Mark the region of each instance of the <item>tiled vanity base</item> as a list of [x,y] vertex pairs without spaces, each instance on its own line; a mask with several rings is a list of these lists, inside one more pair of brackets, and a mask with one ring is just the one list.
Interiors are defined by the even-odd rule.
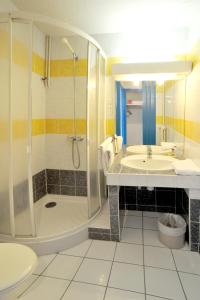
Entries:
[[181,214],[188,214],[188,209],[189,205],[188,201],[188,197],[184,189],[176,188],[169,188],[157,187],[151,190],[146,187],[121,186],[120,189],[119,205],[119,209],[135,210],[144,211],[165,212]]
[[190,198],[190,228],[191,250],[193,251],[200,252],[200,199],[194,199]]
[[[159,212],[169,212],[179,214],[183,216],[188,224],[188,213],[189,203],[187,195],[183,189],[165,188],[156,188],[151,191],[144,187],[139,188],[135,187],[108,186],[108,191],[110,210],[110,217],[111,235],[115,236],[115,240],[120,240],[120,235],[123,224],[124,212],[127,210],[150,211]],[[186,239],[189,240],[188,233],[186,235]]]
[[90,239],[100,240],[113,241],[119,241],[119,237],[115,235],[111,234],[111,230],[109,229],[93,228],[88,228],[88,235]]

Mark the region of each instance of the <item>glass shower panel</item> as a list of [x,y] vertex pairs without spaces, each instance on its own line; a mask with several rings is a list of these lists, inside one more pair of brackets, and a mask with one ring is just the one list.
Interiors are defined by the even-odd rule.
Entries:
[[[99,89],[98,109],[98,125],[99,131],[98,129],[99,139],[99,144],[101,144],[105,139],[106,134],[105,125],[105,74],[105,60],[103,56],[99,53],[98,57],[99,65],[99,86],[98,91]],[[101,203],[102,206],[106,200],[106,186],[104,173],[100,159],[101,159],[101,155],[100,152],[98,157],[99,161],[99,192]]]
[[28,236],[32,234],[29,192],[29,182],[28,178],[29,162],[29,155],[28,153],[30,148],[28,147],[30,140],[30,108],[29,89],[31,66],[30,52],[31,50],[30,46],[32,37],[31,32],[31,25],[17,22],[12,22],[12,54],[11,87],[12,124],[12,135],[13,181],[14,208],[15,222],[15,234],[19,236]]
[[95,46],[89,43],[88,60],[88,88],[87,111],[87,136],[88,144],[87,148],[88,180],[88,191],[89,213],[89,219],[97,212],[100,207],[99,197],[98,180],[98,95],[97,91],[98,85],[98,77],[97,50]]
[[10,213],[9,190],[9,166],[10,162],[9,158],[10,128],[10,101],[9,84],[9,80],[10,54],[10,42],[9,38],[10,34],[10,23],[0,23],[0,78],[0,96],[1,100],[0,113],[0,164],[1,168],[0,175],[0,234],[11,234],[10,221]]

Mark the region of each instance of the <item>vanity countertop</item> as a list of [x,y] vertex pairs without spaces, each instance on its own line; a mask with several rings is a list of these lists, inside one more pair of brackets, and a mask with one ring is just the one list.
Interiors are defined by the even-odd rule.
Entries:
[[107,185],[130,186],[137,186],[160,187],[166,187],[183,188],[196,189],[200,189],[200,176],[189,175],[176,175],[173,170],[160,173],[149,171],[139,170],[127,167],[121,166],[120,162],[123,157],[127,156],[126,149],[123,149],[115,158],[113,163],[106,173],[106,181]]

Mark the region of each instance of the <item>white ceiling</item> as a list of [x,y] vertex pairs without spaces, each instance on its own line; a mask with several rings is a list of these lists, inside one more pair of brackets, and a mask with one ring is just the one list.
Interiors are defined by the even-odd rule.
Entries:
[[42,14],[65,21],[81,29],[90,34],[114,33],[121,32],[137,32],[141,29],[145,32],[152,30],[160,30],[183,28],[189,28],[197,26],[200,22],[199,11],[200,13],[200,0],[12,0],[18,9]]

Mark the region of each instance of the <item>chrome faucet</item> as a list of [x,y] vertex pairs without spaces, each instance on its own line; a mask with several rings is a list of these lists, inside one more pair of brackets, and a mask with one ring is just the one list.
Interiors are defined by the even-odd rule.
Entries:
[[150,159],[152,158],[152,150],[151,145],[147,145],[147,158]]

